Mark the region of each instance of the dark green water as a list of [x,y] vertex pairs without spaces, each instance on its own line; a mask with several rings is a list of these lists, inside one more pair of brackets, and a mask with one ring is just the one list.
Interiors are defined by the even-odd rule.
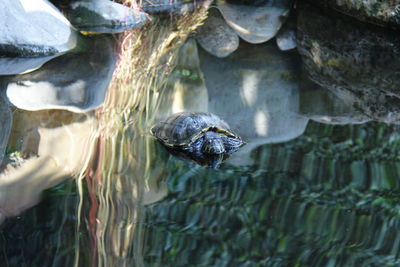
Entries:
[[[169,166],[181,166],[166,181],[169,193],[160,201],[145,207],[143,252],[144,266],[398,266],[400,238],[399,204],[400,192],[398,149],[400,145],[399,127],[375,122],[360,125],[340,126],[327,125],[311,122],[308,126],[305,133],[295,140],[286,143],[261,146],[253,151],[254,165],[246,167],[236,167],[226,164],[219,170],[205,169],[189,163],[182,165],[173,158],[168,159]],[[76,189],[71,181],[46,191],[44,200],[37,206],[18,217],[7,221],[1,231],[1,247],[0,260],[7,266],[71,266],[74,252]],[[87,246],[81,253],[86,258],[90,242],[82,229],[81,243]],[[130,266],[136,266],[133,258]]]
[[353,126],[333,126],[310,123],[304,135],[288,143],[262,146],[254,151],[255,165],[245,169],[226,167],[219,172],[198,170],[188,170],[183,176],[173,177],[168,181],[170,193],[162,202],[147,207],[145,259],[150,265],[167,266],[399,266],[399,230],[399,172],[398,151],[400,140],[397,132],[398,127],[375,123]]

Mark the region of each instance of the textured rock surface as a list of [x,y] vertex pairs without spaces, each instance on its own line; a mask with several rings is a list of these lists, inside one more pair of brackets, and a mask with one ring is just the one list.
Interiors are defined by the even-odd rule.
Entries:
[[[389,122],[400,122],[400,91],[398,85],[400,81],[400,38],[397,32],[382,31],[373,27],[366,27],[358,23],[351,24],[351,21],[325,15],[307,5],[308,6],[299,6],[298,15],[298,50],[302,56],[305,68],[313,81],[325,88],[329,89],[350,105],[355,106],[364,113],[374,119]],[[344,33],[343,29],[347,29]]]
[[20,56],[29,57],[47,56],[68,51],[76,46],[77,36],[75,32],[70,26],[68,21],[52,4],[45,0],[0,0],[0,54],[4,57],[16,57]]
[[70,21],[77,29],[81,31],[101,33],[118,33],[133,28],[141,26],[149,20],[144,12],[136,11],[123,5],[107,0],[90,0],[88,1],[82,1],[72,2],[66,12],[67,16]]
[[8,101],[19,108],[27,110],[58,109],[63,109],[75,112],[83,112],[94,109],[102,104],[116,63],[116,56],[111,39],[107,37],[87,38],[86,50],[80,52],[67,54],[57,58],[47,63],[40,69],[34,72],[28,74],[17,76],[4,78],[2,82],[5,84],[5,94]]
[[232,4],[225,2],[218,4],[218,7],[222,14],[228,25],[233,28],[238,35],[244,40],[250,43],[254,43],[255,44],[265,42],[274,37],[280,28],[282,24],[288,15],[290,10],[291,4],[291,0],[278,1],[280,0],[273,0],[258,6]]
[[211,54],[217,57],[226,57],[237,49],[239,45],[239,38],[233,29],[228,26],[221,15],[216,9],[213,8],[209,10],[209,15],[207,19],[204,24],[197,30],[196,39],[201,46],[203,48]]
[[369,1],[361,0],[308,0],[318,5],[327,8],[335,9],[342,13],[349,15],[363,21],[370,22],[372,23],[395,28],[400,29],[400,2],[397,0],[367,0]]

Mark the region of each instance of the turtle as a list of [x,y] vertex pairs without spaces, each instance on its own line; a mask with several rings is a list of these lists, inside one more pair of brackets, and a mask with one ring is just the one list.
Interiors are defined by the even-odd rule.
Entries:
[[244,143],[240,137],[231,130],[228,124],[217,116],[211,113],[201,112],[181,112],[172,115],[165,120],[158,123],[151,128],[151,134],[155,137],[172,152],[182,155],[183,154],[197,162],[201,162],[214,167],[218,167],[226,155],[236,152]]

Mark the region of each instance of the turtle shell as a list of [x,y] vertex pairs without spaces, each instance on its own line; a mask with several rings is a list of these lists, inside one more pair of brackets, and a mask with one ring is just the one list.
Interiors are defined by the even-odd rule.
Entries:
[[205,132],[210,131],[214,131],[225,135],[229,137],[235,138],[240,140],[240,137],[234,134],[230,129],[227,123],[215,115],[210,113],[196,112],[182,112],[174,114],[165,120],[158,123],[151,129],[151,133],[165,145],[169,147],[183,147],[191,145],[193,142],[202,137]]

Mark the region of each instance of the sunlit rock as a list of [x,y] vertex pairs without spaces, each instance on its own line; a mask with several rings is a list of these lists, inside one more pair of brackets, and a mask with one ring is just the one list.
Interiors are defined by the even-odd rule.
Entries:
[[305,78],[304,78],[300,85],[300,113],[309,118],[320,123],[331,124],[353,124],[364,123],[371,120],[368,116],[364,114],[350,102],[344,101],[330,91],[323,88]]
[[397,32],[383,31],[380,28],[376,29],[372,26],[366,27],[358,23],[352,24],[347,20],[343,20],[338,17],[331,17],[325,14],[321,14],[319,10],[315,10],[310,6],[298,5],[298,50],[302,56],[304,66],[311,80],[323,87],[330,90],[349,105],[355,107],[368,116],[373,119],[388,122],[400,122],[400,91],[398,85],[400,81],[400,39]]
[[63,109],[75,112],[83,112],[97,108],[104,102],[106,91],[112,76],[116,61],[116,56],[111,39],[107,37],[98,37],[94,38],[88,38],[83,51],[67,54],[57,58],[47,63],[40,69],[34,72],[28,74],[4,78],[2,82],[5,84],[5,95],[8,101],[20,109],[31,110],[56,109]]
[[45,0],[0,0],[0,53],[1,57],[16,57],[20,56],[27,57],[35,57],[53,55],[67,51],[75,47],[77,40],[76,32],[72,28],[68,21],[52,4]]
[[200,69],[200,65],[196,41],[193,39],[189,39],[180,49],[173,64],[175,66],[171,74],[168,78],[167,85],[163,91],[163,95],[158,114],[159,114],[158,119],[164,119],[171,114],[184,111],[202,111],[206,112],[208,109],[208,96],[207,89],[205,85],[203,75]]
[[219,3],[217,6],[229,26],[233,28],[238,35],[244,40],[250,43],[254,43],[255,44],[265,42],[274,37],[278,31],[288,15],[291,7],[291,0],[274,0],[258,6],[246,5],[241,5],[231,4],[227,2]]
[[360,20],[384,26],[392,27],[400,29],[400,2],[397,0],[367,0],[369,1],[361,0],[312,0],[312,2],[321,7],[328,8],[329,12],[335,10],[347,15],[351,16]]
[[10,110],[7,104],[3,101],[1,97],[0,98],[0,149],[0,164],[2,163],[6,149],[11,129],[12,125],[12,115]]
[[93,116],[85,114],[76,114],[66,111],[46,111],[30,112],[18,110],[13,115],[14,123],[9,142],[9,149],[13,151],[19,151],[21,155],[25,155],[26,159],[20,166],[13,166],[9,163],[0,175],[0,213],[7,217],[15,216],[34,205],[38,202],[43,191],[63,181],[64,179],[79,175],[85,168],[94,148],[96,137],[93,133],[96,124]]
[[239,45],[239,38],[233,29],[228,26],[220,14],[216,9],[213,8],[209,10],[209,15],[207,19],[204,24],[197,31],[196,35],[196,39],[201,46],[203,48],[211,54],[218,57],[226,57],[237,49]]
[[107,0],[84,0],[82,1],[72,2],[65,11],[66,15],[71,23],[80,31],[86,32],[103,33],[118,33],[130,29],[144,25],[148,20],[147,15],[143,12],[133,9],[118,3]]
[[[216,58],[200,50],[201,71],[203,71],[208,91],[209,99],[208,111],[218,115],[225,120],[243,139],[247,144],[237,153],[242,155],[248,153],[258,145],[288,141],[302,134],[307,124],[308,119],[299,114],[299,90],[297,82],[298,66],[295,58],[289,57],[272,45],[264,45],[256,46],[242,43],[238,50],[231,55],[223,59]],[[246,164],[249,159],[247,154],[239,160],[239,164]]]

